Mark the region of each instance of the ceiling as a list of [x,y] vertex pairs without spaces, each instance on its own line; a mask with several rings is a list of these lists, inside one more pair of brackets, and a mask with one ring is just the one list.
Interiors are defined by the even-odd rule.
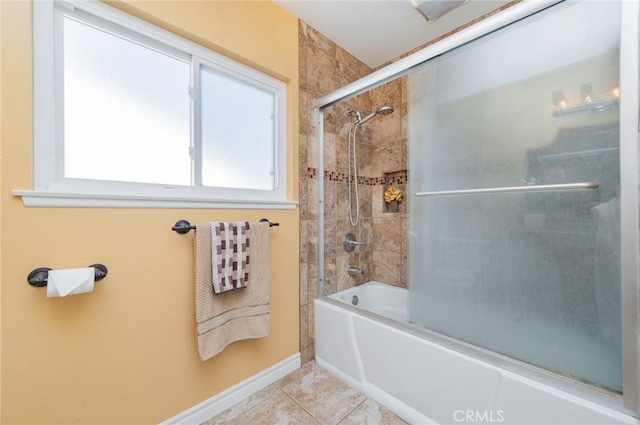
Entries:
[[412,6],[410,0],[273,0],[279,5],[314,28],[370,67],[375,68],[421,45],[509,2],[505,0],[471,0],[434,21],[428,22],[424,16]]

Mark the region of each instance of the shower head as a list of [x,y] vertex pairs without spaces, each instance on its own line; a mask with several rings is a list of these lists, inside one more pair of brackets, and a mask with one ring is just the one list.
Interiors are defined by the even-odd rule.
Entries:
[[390,106],[383,106],[377,110],[376,113],[378,115],[386,115],[390,114],[394,112],[394,108]]
[[394,112],[394,108],[390,106],[383,106],[374,112],[373,112],[361,120],[359,120],[359,123],[362,124],[368,121],[373,118],[377,115],[388,115]]

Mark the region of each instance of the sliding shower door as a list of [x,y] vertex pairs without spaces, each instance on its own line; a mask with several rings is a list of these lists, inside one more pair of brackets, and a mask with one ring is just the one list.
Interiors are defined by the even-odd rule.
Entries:
[[410,201],[409,228],[409,316],[412,323],[538,367],[615,392],[622,392],[621,308],[620,151],[619,85],[620,3],[608,2],[567,2],[537,14],[431,60],[412,70],[408,77]]

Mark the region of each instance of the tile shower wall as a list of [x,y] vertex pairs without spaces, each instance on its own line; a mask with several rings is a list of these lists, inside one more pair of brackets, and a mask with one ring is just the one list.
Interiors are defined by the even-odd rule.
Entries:
[[[315,118],[312,105],[314,100],[370,73],[371,69],[305,23],[299,20],[299,29],[300,135],[299,160],[301,175],[299,199],[300,204],[300,346],[302,361],[305,362],[314,358],[313,339],[313,301],[316,295],[317,266],[316,262],[317,244],[317,214],[316,175],[317,171],[316,132]],[[329,206],[328,215],[339,209],[337,195],[334,191],[333,198],[327,198],[325,204]],[[335,134],[325,137],[325,144],[331,147],[328,152],[335,153],[336,139]],[[327,154],[324,160],[328,165],[338,160],[335,155]],[[336,269],[335,262],[329,262],[334,273]],[[344,195],[340,195],[340,202],[344,202]],[[346,138],[343,143],[346,151]]]
[[406,196],[407,168],[407,129],[406,76],[376,88],[370,92],[372,110],[384,105],[393,106],[395,110],[392,114],[378,117],[370,122],[371,137],[369,141],[372,161],[366,174],[379,178],[382,182],[371,187],[372,193],[372,254],[370,267],[373,271],[372,280],[403,287],[407,286],[407,269],[406,265],[407,251],[407,208],[408,196],[401,202],[398,213],[389,212],[384,200],[384,189],[392,186],[402,190]]
[[[392,185],[406,192],[406,133],[405,129],[406,107],[403,103],[403,78],[326,109],[324,134],[331,142],[324,145],[325,167],[325,293],[333,293],[370,280],[375,280],[400,286],[406,286],[406,202],[401,203],[399,212],[391,214],[383,201],[383,190]],[[384,105],[394,106],[395,112],[389,115],[379,116],[359,126],[357,135],[358,181],[360,208],[360,220],[356,226],[351,225],[348,216],[348,188],[347,143],[349,130],[353,118],[347,115],[348,109],[357,109],[366,115]],[[351,253],[344,252],[341,239],[349,232],[354,233],[358,240],[368,242]],[[346,271],[349,266],[362,268],[363,276],[349,276]]]
[[[327,109],[325,113],[324,146],[324,170],[317,170],[316,128],[312,104],[314,100],[370,73],[372,70],[302,21],[299,25],[300,67],[300,168],[307,171],[300,183],[301,224],[300,235],[300,345],[303,362],[313,358],[313,301],[316,296],[317,264],[317,195],[316,190],[318,173],[322,172],[325,180],[324,224],[325,240],[325,295],[371,280],[375,280],[406,287],[406,203],[402,203],[398,213],[389,213],[383,199],[383,193],[388,184],[406,191],[406,78],[400,79]],[[359,177],[360,223],[352,227],[348,220],[347,171],[347,141],[351,118],[347,116],[348,109],[358,109],[367,114],[384,105],[394,106],[395,113],[385,116],[379,116],[358,128],[357,148]],[[342,248],[342,239],[347,232],[352,232],[360,239],[369,243],[347,254]],[[348,276],[346,270],[350,266],[362,268],[364,275],[357,277]]]

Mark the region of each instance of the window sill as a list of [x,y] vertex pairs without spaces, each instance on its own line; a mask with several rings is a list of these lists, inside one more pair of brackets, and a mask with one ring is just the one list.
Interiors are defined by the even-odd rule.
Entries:
[[104,208],[189,208],[222,209],[296,209],[298,201],[247,200],[221,200],[187,197],[136,196],[131,195],[85,194],[20,190],[13,190],[11,194],[21,198],[26,207],[76,207],[93,208],[97,207]]

